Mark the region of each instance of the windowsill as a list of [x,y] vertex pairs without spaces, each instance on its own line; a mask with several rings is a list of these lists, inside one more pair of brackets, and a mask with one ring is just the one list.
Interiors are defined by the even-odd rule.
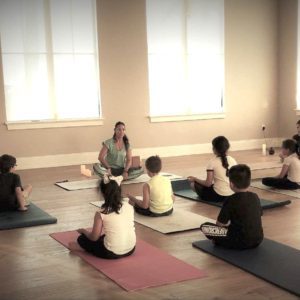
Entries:
[[154,123],[165,122],[173,122],[186,121],[199,120],[218,119],[224,119],[225,117],[225,113],[215,113],[213,114],[201,114],[189,115],[169,116],[150,116],[150,122]]
[[300,116],[300,109],[295,109],[296,115],[299,116]]
[[80,127],[93,126],[98,126],[103,125],[103,119],[86,119],[84,120],[74,119],[72,120],[60,120],[56,121],[52,120],[38,121],[32,121],[10,122],[6,122],[5,125],[6,125],[8,130],[18,130],[33,129],[54,128]]

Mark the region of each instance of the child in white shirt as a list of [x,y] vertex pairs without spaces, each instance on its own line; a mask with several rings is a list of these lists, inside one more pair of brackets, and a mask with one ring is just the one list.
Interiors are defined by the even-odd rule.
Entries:
[[202,200],[207,201],[221,202],[225,200],[228,196],[232,196],[233,192],[230,188],[228,174],[229,169],[236,164],[235,159],[228,155],[228,151],[230,147],[229,142],[225,136],[219,136],[214,138],[212,142],[213,150],[215,157],[211,160],[209,162],[207,166],[207,177],[205,181],[189,175],[188,179],[191,183],[192,188],[198,195]]
[[282,189],[292,190],[300,188],[299,183],[300,185],[300,161],[298,151],[298,145],[293,139],[289,139],[282,142],[281,156],[284,157],[283,161],[283,165],[280,174],[274,177],[267,177],[262,179],[262,183],[267,186]]

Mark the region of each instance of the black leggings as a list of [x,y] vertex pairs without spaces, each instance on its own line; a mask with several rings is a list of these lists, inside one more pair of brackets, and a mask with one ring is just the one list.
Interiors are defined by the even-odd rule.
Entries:
[[201,199],[205,201],[214,202],[223,202],[226,200],[227,196],[224,196],[220,195],[214,190],[213,185],[209,187],[202,186],[202,185],[196,182],[194,182],[194,187],[196,192]]
[[227,235],[229,230],[225,227],[221,227],[213,223],[207,222],[206,223],[201,224],[200,229],[207,238],[215,243],[215,245],[220,246],[225,248],[242,250],[245,249],[249,249],[257,247],[261,242],[262,241],[249,245],[247,245],[241,241],[236,237],[231,237]]
[[287,177],[281,178],[272,177],[262,178],[262,183],[267,186],[276,188],[280,189],[293,190],[300,188],[299,184],[295,182],[290,181]]
[[83,234],[82,234],[78,237],[77,241],[81,248],[82,248],[86,251],[98,257],[106,259],[116,259],[128,256],[132,254],[135,250],[135,246],[132,250],[125,254],[119,255],[107,249],[104,244],[104,239],[105,235],[100,236],[100,238],[96,241],[92,241],[89,239]]
[[166,212],[158,214],[158,213],[151,212],[149,208],[145,209],[137,206],[134,207],[136,213],[146,216],[152,217],[156,217],[167,216],[171,215],[173,211],[173,208],[170,210]]

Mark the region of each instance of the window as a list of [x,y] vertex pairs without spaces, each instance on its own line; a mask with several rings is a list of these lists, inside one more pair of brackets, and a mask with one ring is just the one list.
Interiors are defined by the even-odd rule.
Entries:
[[147,28],[149,85],[150,97],[150,116],[173,116],[223,113],[224,60],[224,47],[223,43],[224,29],[224,0],[146,0]]
[[1,44],[5,95],[6,117],[8,122],[23,121],[41,121],[46,120],[50,121],[99,118],[101,115],[100,102],[98,66],[96,18],[95,0],[0,0],[0,22]]

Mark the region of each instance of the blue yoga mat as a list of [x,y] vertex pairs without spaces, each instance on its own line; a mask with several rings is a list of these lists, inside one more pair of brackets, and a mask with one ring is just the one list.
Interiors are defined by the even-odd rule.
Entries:
[[48,224],[52,224],[57,222],[57,218],[53,217],[32,203],[31,203],[26,212],[14,211],[0,212],[0,230],[27,227]]
[[[218,207],[222,207],[223,203],[222,202],[206,201],[203,200],[191,189],[190,184],[188,180],[184,179],[185,180],[175,180],[171,182],[172,184],[173,191],[176,196],[182,197],[189,200],[196,201],[204,203]],[[269,209],[284,206],[290,204],[291,202],[290,200],[272,201],[273,200],[260,199],[261,207],[264,209]]]
[[259,247],[247,250],[237,250],[227,249],[213,245],[212,241],[206,240],[198,241],[193,243],[193,246],[203,251],[227,262],[271,283],[292,293],[300,297],[300,250],[282,244],[265,238]]

